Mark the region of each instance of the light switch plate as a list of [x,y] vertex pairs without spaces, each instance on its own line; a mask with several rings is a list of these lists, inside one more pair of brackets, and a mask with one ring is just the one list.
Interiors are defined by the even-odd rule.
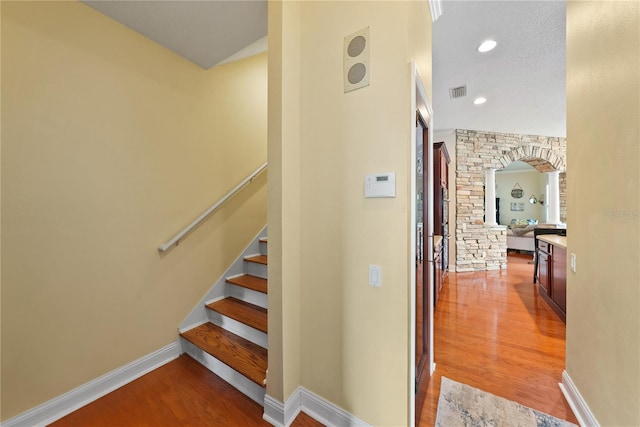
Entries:
[[381,287],[381,267],[377,265],[369,265],[369,285],[375,287]]

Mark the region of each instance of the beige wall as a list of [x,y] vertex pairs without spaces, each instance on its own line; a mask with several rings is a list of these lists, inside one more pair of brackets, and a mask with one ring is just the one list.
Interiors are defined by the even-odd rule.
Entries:
[[2,2],[2,419],[7,419],[127,363],[159,349],[177,339],[177,326],[266,221],[266,176],[262,176],[170,253],[160,256],[155,249],[266,160],[266,54],[206,71],[77,2]]
[[[1,325],[2,289],[2,254],[1,250],[2,246],[2,229],[1,225],[2,221],[2,205],[1,190],[0,193],[0,421],[2,421],[2,386],[1,382],[2,370],[2,329]],[[1,45],[2,47],[2,3],[0,0],[0,91],[2,87],[2,52]],[[1,168],[2,162],[1,156],[2,148],[2,103],[0,99],[0,190],[2,185],[2,166]]]
[[568,190],[568,252],[577,255],[577,273],[567,272],[567,371],[600,424],[604,426],[635,426],[640,425],[640,275],[640,119],[640,2],[577,2],[569,1],[567,13],[567,104]]
[[267,380],[267,394],[281,401],[286,400],[300,384],[300,370],[301,310],[300,297],[302,282],[301,274],[300,157],[300,44],[300,3],[293,1],[271,1],[268,8],[269,34],[269,79],[268,134],[269,179],[270,183],[268,200],[269,240],[269,368]]
[[[279,98],[269,105],[269,157],[281,160],[276,169],[271,162],[269,207],[270,243],[277,240],[279,253],[270,252],[270,304],[281,304],[282,322],[273,324],[279,315],[270,313],[270,360],[274,358],[271,342],[283,348],[283,367],[275,367],[270,361],[268,394],[285,400],[295,388],[295,376],[300,384],[377,427],[409,424],[409,319],[409,239],[411,116],[411,61],[416,59],[422,76],[430,76],[430,21],[426,3],[404,2],[270,2],[270,61],[277,61],[276,68],[270,67],[270,95]],[[371,86],[343,94],[342,69],[343,37],[369,26],[371,49]],[[397,175],[397,197],[392,199],[364,199],[363,188],[365,173],[395,171]],[[382,289],[368,287],[368,264],[382,265]],[[287,318],[300,320],[300,330],[288,326]],[[279,283],[271,274],[281,268]],[[424,81],[430,94],[431,83]],[[275,287],[279,300],[274,302]]]
[[[509,172],[496,172],[496,197],[500,197],[500,224],[505,225],[510,224],[512,219],[532,219],[537,220],[542,224],[544,221],[544,213],[542,205],[529,203],[529,199],[533,193],[537,200],[545,189],[541,187],[541,178],[545,176],[536,170],[532,169],[531,171]],[[523,197],[517,200],[511,196],[511,191],[517,183],[524,192]],[[523,203],[524,211],[511,211],[511,202],[519,203]]]

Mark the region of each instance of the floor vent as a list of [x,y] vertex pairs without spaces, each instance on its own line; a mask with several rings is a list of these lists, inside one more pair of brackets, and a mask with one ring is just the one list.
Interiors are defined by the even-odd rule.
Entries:
[[450,94],[450,98],[453,99],[457,98],[464,97],[467,95],[466,85],[462,86],[456,87],[449,89]]

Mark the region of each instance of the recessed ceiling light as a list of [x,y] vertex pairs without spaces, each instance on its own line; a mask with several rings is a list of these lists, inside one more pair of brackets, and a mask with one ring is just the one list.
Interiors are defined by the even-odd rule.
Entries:
[[484,53],[490,51],[496,47],[497,43],[496,41],[492,40],[486,40],[478,47],[478,51],[482,53]]
[[472,102],[476,105],[480,105],[483,104],[487,101],[486,98],[482,97],[478,97]]

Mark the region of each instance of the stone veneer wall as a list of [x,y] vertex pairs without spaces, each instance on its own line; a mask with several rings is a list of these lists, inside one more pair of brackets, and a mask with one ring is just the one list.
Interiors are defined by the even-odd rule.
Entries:
[[560,207],[560,218],[561,222],[566,224],[567,220],[567,183],[566,172],[559,173],[559,185]]
[[466,130],[456,130],[456,247],[456,272],[506,269],[506,227],[484,225],[484,193],[485,171],[489,169],[502,169],[514,161],[525,161],[542,172],[557,170],[564,171],[566,167],[566,138],[511,134]]

